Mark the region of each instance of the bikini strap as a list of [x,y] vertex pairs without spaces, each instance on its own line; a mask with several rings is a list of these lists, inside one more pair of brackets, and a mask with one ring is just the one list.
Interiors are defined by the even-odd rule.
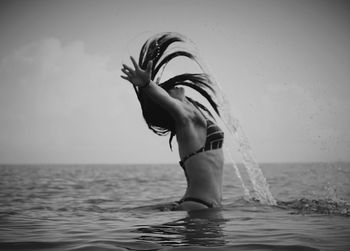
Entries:
[[201,152],[205,151],[205,147],[204,146],[202,147],[196,151],[191,153],[187,155],[179,162],[180,166],[184,168],[184,162],[191,157]]

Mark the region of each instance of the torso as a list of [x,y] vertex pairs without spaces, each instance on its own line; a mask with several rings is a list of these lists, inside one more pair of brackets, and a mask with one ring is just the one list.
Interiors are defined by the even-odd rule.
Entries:
[[[223,163],[224,164],[222,147],[214,150],[207,150],[197,153],[186,160],[184,166],[184,170],[187,177],[188,186],[184,197],[196,197],[210,202],[218,206],[221,204]],[[205,146],[207,137],[207,129],[208,122],[207,120],[200,111],[193,107],[193,109],[187,119],[177,126],[176,134],[179,148],[179,154],[181,159],[183,159],[190,154]]]

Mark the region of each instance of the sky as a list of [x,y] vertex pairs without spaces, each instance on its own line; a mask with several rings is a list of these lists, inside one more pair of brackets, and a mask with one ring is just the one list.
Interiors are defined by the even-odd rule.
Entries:
[[233,116],[239,120],[258,162],[309,162],[350,161],[350,7],[349,1],[302,0],[279,0],[161,1],[51,0],[2,0],[0,4],[0,163],[175,163],[179,159],[176,147],[172,153],[168,146],[168,137],[160,137],[152,133],[145,124],[132,86],[120,77],[121,63],[127,63],[130,55],[136,56],[144,40],[158,32],[171,31],[181,33],[194,42],[199,54],[214,78],[220,85],[229,101]]

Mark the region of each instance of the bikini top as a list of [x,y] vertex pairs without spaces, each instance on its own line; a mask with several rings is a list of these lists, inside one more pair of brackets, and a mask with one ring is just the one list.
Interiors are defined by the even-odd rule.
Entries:
[[205,145],[196,151],[193,152],[187,155],[179,162],[182,167],[184,168],[184,162],[190,158],[191,157],[201,152],[203,152],[217,149],[222,148],[224,137],[224,132],[212,121],[208,119],[206,119],[207,124],[206,133],[206,138]]

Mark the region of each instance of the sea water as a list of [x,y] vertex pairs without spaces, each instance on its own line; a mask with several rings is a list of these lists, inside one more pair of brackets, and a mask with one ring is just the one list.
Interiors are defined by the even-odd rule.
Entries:
[[[277,163],[260,165],[276,201],[276,205],[264,205],[255,200],[246,200],[239,181],[230,165],[225,167],[223,194],[223,209],[210,209],[189,213],[181,211],[167,211],[164,205],[180,198],[184,193],[186,186],[185,178],[180,167],[176,165],[1,165],[0,170],[0,250],[201,250],[205,247],[213,250],[350,250],[350,163]],[[238,165],[239,170],[245,167]]]

